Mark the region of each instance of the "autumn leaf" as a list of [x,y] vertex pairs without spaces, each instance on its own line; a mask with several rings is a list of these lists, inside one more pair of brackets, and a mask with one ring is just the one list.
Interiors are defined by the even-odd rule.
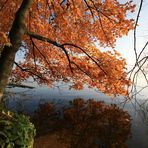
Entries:
[[[79,89],[83,89],[84,85],[88,85],[90,87],[95,87],[107,94],[127,94],[125,89],[130,83],[125,72],[126,62],[117,51],[107,52],[103,52],[97,48],[94,42],[98,42],[100,46],[104,47],[108,46],[114,48],[116,40],[124,35],[127,35],[130,30],[134,29],[134,20],[126,17],[128,13],[134,12],[135,6],[132,1],[121,3],[116,0],[108,1],[110,0],[100,1],[90,0],[86,1],[78,0],[59,1],[45,0],[34,0],[32,5],[29,6],[28,13],[26,13],[23,23],[19,22],[21,24],[20,31],[26,32],[17,40],[21,42],[20,46],[23,46],[24,52],[24,59],[18,63],[16,63],[16,68],[12,70],[11,79],[17,79],[17,81],[22,81],[31,77],[39,83],[44,83],[45,85],[52,86],[55,81],[59,81],[70,82],[72,88]],[[2,37],[0,39],[0,49],[4,50],[4,45],[11,46],[10,42],[12,43],[12,47],[14,47],[18,44],[13,42],[13,36],[10,41],[8,35],[13,26],[15,16],[19,9],[23,4],[21,0],[7,1],[1,0],[0,4],[3,8],[0,7],[0,32]],[[17,48],[17,50],[22,49],[23,48]]]

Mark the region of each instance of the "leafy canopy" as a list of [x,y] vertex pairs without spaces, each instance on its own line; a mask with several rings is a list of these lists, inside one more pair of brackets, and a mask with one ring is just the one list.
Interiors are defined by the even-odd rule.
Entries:
[[[24,52],[24,59],[17,63],[15,61],[16,67],[12,73],[12,80],[19,81],[25,80],[31,76],[39,83],[43,83],[52,86],[55,81],[59,81],[70,82],[72,88],[79,89],[83,89],[83,85],[86,84],[91,87],[96,87],[102,92],[110,94],[126,94],[125,86],[130,84],[125,71],[126,62],[117,51],[113,50],[113,52],[108,51],[104,52],[100,51],[96,45],[107,47],[107,46],[114,47],[116,39],[128,34],[129,30],[134,29],[134,20],[127,18],[127,14],[134,11],[135,6],[132,1],[121,3],[117,0],[40,0],[33,0],[33,3],[26,18],[24,26],[26,29],[26,33],[22,39],[22,45],[19,51]],[[7,0],[0,0],[0,35],[1,33],[0,43],[1,51],[5,44],[11,45],[7,36],[12,26],[15,15],[23,0],[15,0],[11,1]]]

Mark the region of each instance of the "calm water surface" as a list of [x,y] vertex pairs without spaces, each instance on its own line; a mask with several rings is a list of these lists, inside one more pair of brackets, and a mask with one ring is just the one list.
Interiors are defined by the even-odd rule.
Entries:
[[[142,95],[137,96],[138,99],[123,104],[124,101],[122,97],[116,98],[111,97],[104,95],[104,94],[88,88],[86,88],[82,91],[78,91],[70,90],[64,85],[59,86],[61,87],[50,88],[50,89],[46,87],[37,87],[33,89],[12,88],[8,88],[7,91],[10,92],[7,96],[6,103],[7,107],[12,110],[17,110],[21,112],[25,112],[31,114],[38,108],[38,105],[47,102],[54,102],[58,108],[62,107],[68,104],[69,101],[74,99],[77,98],[90,99],[94,98],[94,99],[99,101],[103,101],[107,104],[113,103],[117,104],[131,115],[132,121],[132,125],[131,129],[132,135],[127,142],[129,148],[148,148],[148,105],[146,105],[145,100],[148,99],[146,95],[148,93],[148,89],[145,90]],[[139,107],[139,104],[145,104],[143,105]]]

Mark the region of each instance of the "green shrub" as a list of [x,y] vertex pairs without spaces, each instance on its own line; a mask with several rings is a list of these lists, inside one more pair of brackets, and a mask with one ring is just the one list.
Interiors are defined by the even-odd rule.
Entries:
[[33,146],[35,133],[35,129],[34,125],[30,122],[29,117],[20,114],[14,113],[7,111],[2,110],[1,112],[0,110],[0,148],[32,148]]

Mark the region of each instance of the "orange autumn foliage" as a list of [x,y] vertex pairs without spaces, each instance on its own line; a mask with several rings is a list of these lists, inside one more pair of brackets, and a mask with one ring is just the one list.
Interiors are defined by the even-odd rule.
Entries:
[[[22,46],[19,51],[24,52],[24,59],[18,63],[16,68],[12,71],[12,80],[19,81],[24,80],[32,76],[37,82],[46,84],[51,87],[55,81],[59,81],[70,82],[72,88],[79,89],[83,89],[84,83],[90,87],[96,87],[101,91],[108,94],[127,94],[125,87],[130,84],[125,71],[126,62],[117,51],[109,52],[110,51],[103,52],[99,50],[95,43],[99,43],[99,46],[107,47],[106,46],[114,47],[116,39],[128,34],[128,32],[134,28],[134,20],[126,17],[127,13],[133,12],[135,7],[132,1],[121,3],[116,0],[107,0],[103,1],[99,0],[98,1],[94,0],[33,0],[33,3],[26,18],[24,26],[26,28],[26,32],[22,39]],[[0,30],[6,37],[12,26],[16,12],[22,3],[22,0],[15,0],[11,1],[7,0],[0,0]],[[8,43],[2,38],[0,38],[0,50]]]

